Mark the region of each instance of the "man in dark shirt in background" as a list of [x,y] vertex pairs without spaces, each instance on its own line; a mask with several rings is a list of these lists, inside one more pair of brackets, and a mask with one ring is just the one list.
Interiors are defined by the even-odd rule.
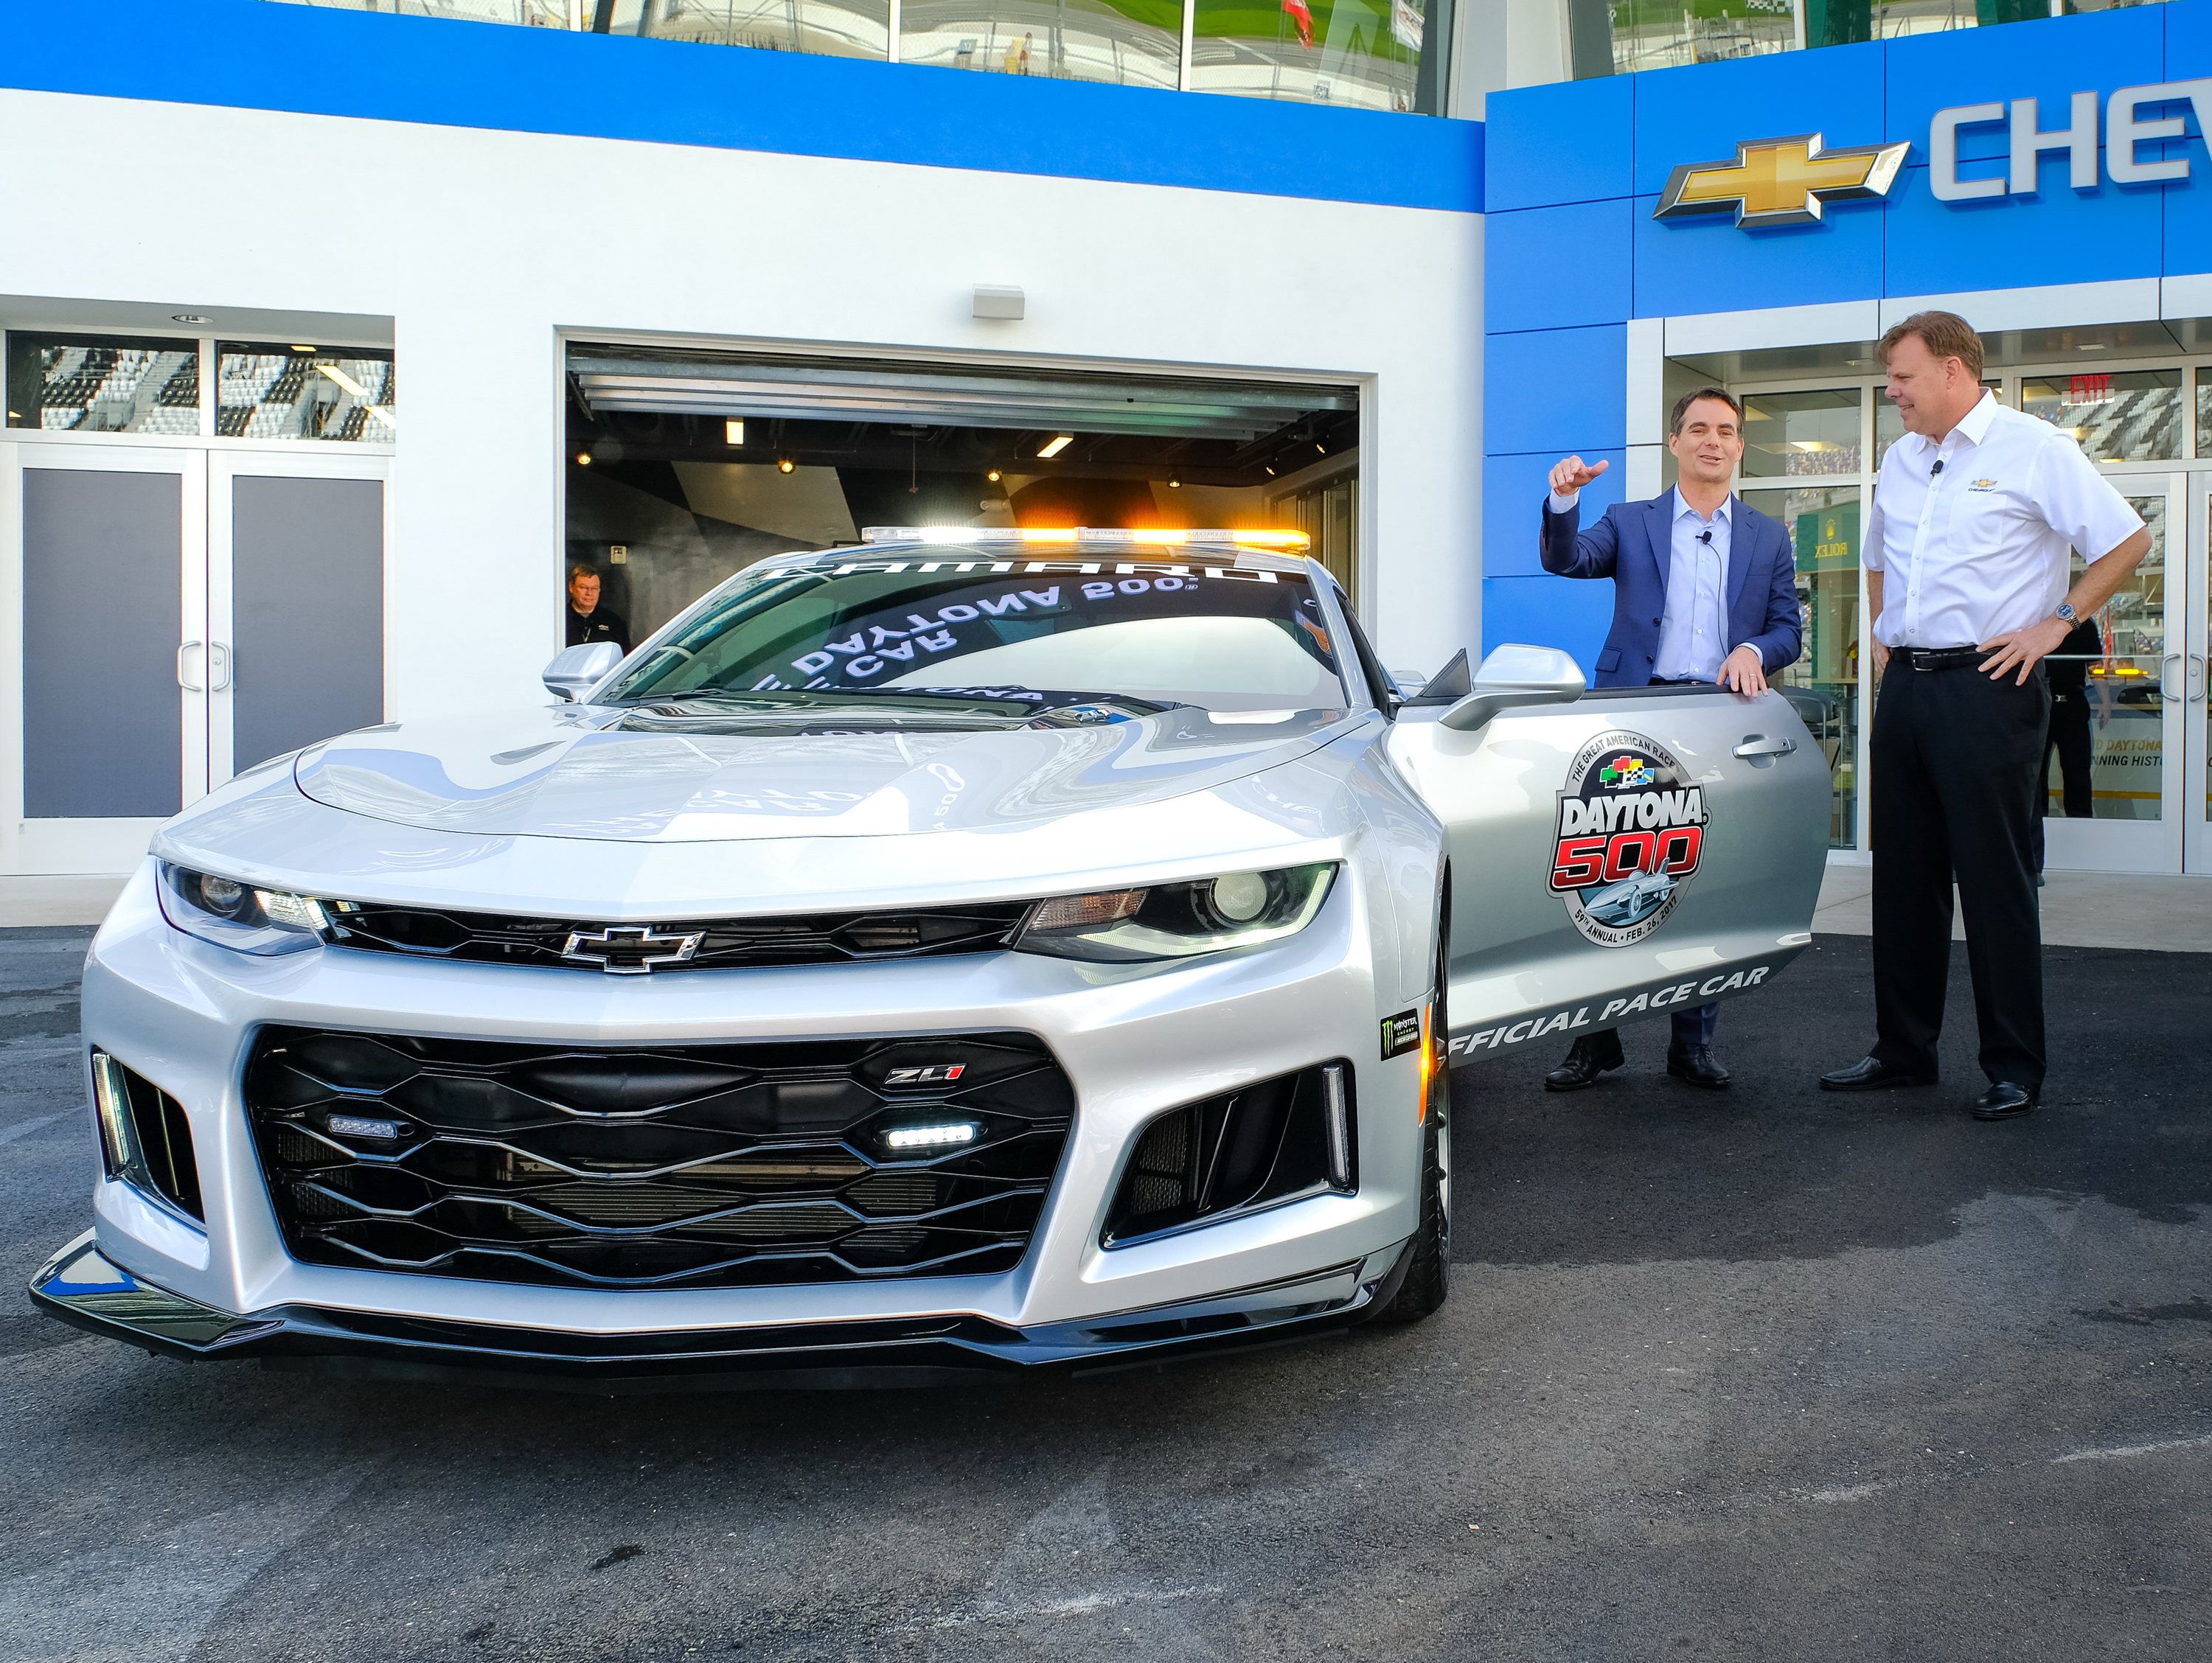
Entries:
[[[2082,618],[2045,663],[2052,702],[2045,755],[2045,792],[2041,802],[2042,816],[2049,816],[2047,780],[2051,753],[2056,752],[2061,777],[2063,816],[2069,818],[2094,817],[2092,717],[2088,671],[2092,662],[2103,657],[2103,644],[2093,616]],[[2039,818],[2035,830],[2039,882],[2044,867],[2044,837]]]
[[586,562],[575,562],[570,567],[568,586],[569,604],[566,616],[566,646],[572,646],[605,640],[616,642],[626,656],[631,648],[627,622],[620,616],[599,605],[602,580],[598,570]]

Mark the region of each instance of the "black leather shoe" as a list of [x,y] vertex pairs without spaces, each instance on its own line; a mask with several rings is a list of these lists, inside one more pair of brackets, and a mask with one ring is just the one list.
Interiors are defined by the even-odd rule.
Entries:
[[1825,1073],[1820,1078],[1820,1089],[1834,1091],[1857,1091],[1905,1087],[1921,1087],[1935,1084],[1939,1076],[1933,1071],[1923,1073],[1891,1068],[1869,1056],[1850,1066]]
[[1707,1089],[1726,1089],[1731,1078],[1727,1070],[1717,1062],[1711,1047],[1700,1045],[1684,1050],[1669,1049],[1667,1060],[1667,1071],[1672,1077],[1691,1085]]
[[2025,1114],[2036,1106],[2039,1096],[2038,1092],[2010,1082],[2000,1081],[1991,1083],[1977,1099],[1972,1113],[1975,1119],[1985,1120],[2004,1120]]
[[1620,1068],[1625,1060],[1616,1033],[1609,1031],[1577,1039],[1564,1062],[1544,1077],[1547,1091],[1577,1091],[1595,1084],[1602,1072]]

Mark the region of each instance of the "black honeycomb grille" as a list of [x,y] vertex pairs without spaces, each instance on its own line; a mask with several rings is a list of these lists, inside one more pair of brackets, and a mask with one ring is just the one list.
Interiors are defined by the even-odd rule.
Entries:
[[[435,959],[601,971],[611,955],[619,968],[634,967],[643,954],[654,954],[653,973],[722,968],[776,967],[921,957],[990,950],[1008,946],[1029,908],[1029,902],[978,903],[972,906],[679,921],[653,926],[653,941],[638,942],[635,929],[599,922],[489,913],[355,901],[328,902],[331,945]],[[687,958],[675,958],[672,939],[696,936]],[[572,936],[580,936],[579,957],[565,954]]]
[[[605,1287],[727,1287],[995,1272],[1012,1268],[1025,1253],[1068,1135],[1073,1101],[1067,1078],[1040,1041],[1013,1033],[875,1041],[810,1041],[618,1050],[271,1028],[258,1035],[245,1078],[249,1122],[288,1249],[303,1262],[509,1282]],[[970,1140],[951,1149],[898,1151],[885,1140],[894,1129],[972,1126]]]

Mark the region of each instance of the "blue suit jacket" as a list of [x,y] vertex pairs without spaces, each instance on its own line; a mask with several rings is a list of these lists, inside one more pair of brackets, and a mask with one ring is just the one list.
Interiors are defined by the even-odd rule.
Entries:
[[[1657,656],[1671,563],[1671,514],[1675,495],[1670,490],[1654,500],[1614,504],[1589,531],[1579,531],[1579,503],[1563,515],[1551,513],[1547,496],[1542,506],[1541,564],[1549,573],[1577,579],[1612,578],[1615,584],[1614,620],[1595,666],[1595,687],[1647,685]],[[1731,501],[1731,543],[1727,580],[1727,646],[1753,646],[1769,675],[1796,659],[1802,649],[1802,618],[1796,587],[1792,539],[1781,524],[1734,497]]]

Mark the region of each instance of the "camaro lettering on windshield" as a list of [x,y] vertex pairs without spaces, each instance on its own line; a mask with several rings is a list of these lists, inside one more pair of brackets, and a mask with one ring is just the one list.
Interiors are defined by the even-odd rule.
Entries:
[[[999,617],[1038,610],[1065,610],[1061,586],[1056,584],[1032,589],[1010,590],[992,596],[976,596],[973,604],[954,601],[939,605],[933,617],[915,611],[904,616],[905,629],[882,622],[856,627],[850,635],[828,642],[791,660],[791,668],[806,686],[828,686],[826,673],[841,666],[845,679],[869,680],[895,667],[917,662],[917,651],[932,655],[956,650],[961,644],[956,626],[975,622],[983,616]],[[786,683],[772,675],[754,684],[755,691],[780,690]]]

